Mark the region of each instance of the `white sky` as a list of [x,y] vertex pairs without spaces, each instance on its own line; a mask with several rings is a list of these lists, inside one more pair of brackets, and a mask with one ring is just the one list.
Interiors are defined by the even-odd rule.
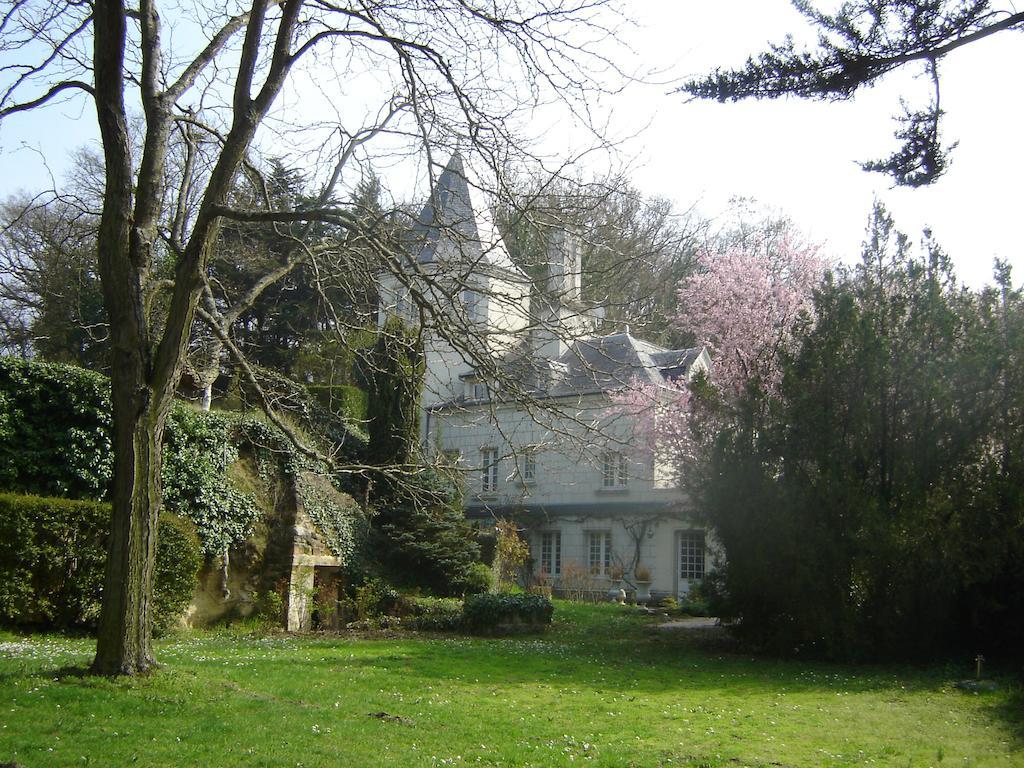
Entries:
[[[639,188],[684,202],[699,197],[707,214],[723,207],[731,195],[749,196],[789,214],[803,230],[826,243],[829,251],[846,260],[857,259],[872,201],[876,196],[886,204],[901,230],[916,239],[929,226],[955,263],[959,277],[975,287],[990,281],[993,256],[1015,264],[1017,284],[1024,278],[1024,253],[1020,233],[1024,156],[1019,147],[1024,115],[1024,41],[1020,33],[1005,33],[954,52],[941,65],[945,139],[959,142],[946,175],[928,189],[894,189],[887,176],[862,172],[855,162],[885,157],[895,148],[892,116],[900,113],[901,95],[912,105],[925,102],[929,85],[905,74],[858,96],[852,102],[826,103],[793,100],[731,104],[687,103],[676,97],[658,98],[658,87],[633,94],[627,108],[651,116],[651,128],[633,144],[642,164],[633,175]],[[787,32],[806,32],[807,26],[786,0],[719,0],[710,4],[693,0],[660,0],[631,4],[643,50],[656,52],[683,75],[704,73],[715,66],[740,66],[748,55],[763,50],[767,41],[780,42]]]
[[[879,197],[895,216],[898,226],[914,238],[928,225],[953,259],[961,279],[976,287],[990,279],[993,256],[1015,264],[1017,284],[1024,278],[1024,249],[1020,242],[1020,183],[1024,176],[1024,154],[1019,150],[1024,111],[1024,72],[1021,34],[1004,33],[954,53],[942,64],[944,132],[947,141],[959,141],[949,172],[931,188],[893,191],[888,177],[861,172],[855,161],[886,157],[895,147],[892,116],[898,113],[901,96],[914,105],[927,98],[927,84],[904,74],[845,103],[788,101],[730,104],[686,103],[680,95],[669,95],[670,81],[705,72],[717,65],[740,65],[748,55],[791,32],[800,38],[808,29],[786,0],[631,0],[625,5],[636,26],[621,35],[633,51],[633,65],[664,72],[659,85],[636,85],[601,102],[613,135],[636,137],[623,140],[616,163],[626,163],[635,186],[644,192],[674,199],[684,210],[697,201],[700,211],[711,216],[726,210],[729,198],[743,195],[791,216],[800,228],[824,244],[831,254],[848,261],[857,259],[873,197]],[[50,185],[46,165],[58,179],[65,170],[71,149],[96,137],[95,117],[83,99],[74,103],[11,119],[0,127],[0,196]],[[544,150],[555,154],[572,146],[571,131],[550,131]],[[291,108],[302,108],[302,98],[283,102]]]

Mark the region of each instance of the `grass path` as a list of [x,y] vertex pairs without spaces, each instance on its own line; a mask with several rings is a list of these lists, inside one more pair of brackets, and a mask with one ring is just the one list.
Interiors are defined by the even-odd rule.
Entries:
[[92,642],[51,636],[18,637],[0,633],[0,764],[14,760],[21,766],[141,765],[146,766],[566,766],[936,766],[1024,766],[1024,697],[1018,683],[1003,679],[998,691],[971,695],[951,686],[967,670],[845,666],[774,661],[703,651],[684,633],[658,632],[649,623],[614,606],[578,606],[559,602],[554,629],[539,638],[484,639],[402,636],[381,639],[272,637],[262,638],[226,633],[198,633],[170,638],[158,644],[162,671],[140,680],[105,680],[60,672],[90,661]]

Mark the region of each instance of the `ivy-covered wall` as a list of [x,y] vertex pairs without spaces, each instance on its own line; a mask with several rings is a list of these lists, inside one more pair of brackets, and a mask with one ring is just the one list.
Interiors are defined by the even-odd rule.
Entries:
[[[107,500],[112,474],[108,378],[101,375],[68,365],[31,362],[13,358],[0,358],[0,490],[73,499]],[[227,412],[200,412],[181,402],[173,408],[166,427],[163,466],[164,505],[167,510],[194,522],[205,554],[218,556],[226,548],[246,540],[262,512],[251,488],[239,488],[229,471],[243,452],[253,457],[262,479],[269,483],[279,472],[294,482],[302,471],[321,472],[325,469],[297,453],[282,433],[256,415]],[[331,532],[330,543],[341,555],[352,545],[346,538],[350,526],[346,518],[353,510],[336,508],[313,498],[306,508],[316,510],[314,522]],[[308,484],[297,483],[296,492],[317,495]]]
[[[260,416],[233,412],[200,412],[181,402],[175,405],[166,425],[162,476],[165,510],[193,523],[209,570],[214,570],[226,554],[250,571],[262,590],[285,587],[278,582],[290,572],[290,538],[296,505],[301,506],[317,528],[318,538],[336,557],[348,557],[363,513],[350,496],[337,492],[323,467],[298,453],[284,435]],[[0,357],[0,491],[99,501],[107,500],[112,476],[109,398],[109,382],[104,376],[71,366]]]

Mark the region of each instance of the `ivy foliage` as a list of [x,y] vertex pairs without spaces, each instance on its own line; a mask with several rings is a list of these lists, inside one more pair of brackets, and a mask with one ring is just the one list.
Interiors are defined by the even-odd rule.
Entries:
[[348,562],[352,559],[357,543],[363,539],[367,522],[361,510],[352,497],[340,492],[325,475],[304,470],[295,474],[295,488],[297,496],[309,518],[316,525],[322,541],[333,553]]
[[200,531],[204,553],[211,555],[219,554],[249,536],[260,515],[260,508],[253,496],[235,488],[229,479],[228,469],[238,458],[239,435],[245,431],[246,421],[233,414],[214,412],[199,412],[184,406],[173,409],[167,424],[162,475],[166,509],[191,519]]
[[[93,628],[98,618],[102,594],[110,516],[110,505],[99,502],[0,493],[0,623],[18,626],[39,626],[56,629]],[[199,543],[193,525],[165,512],[160,519],[154,582],[154,629],[159,632],[167,629],[177,621],[194,594],[201,557]]]
[[111,421],[109,401],[109,380],[102,375],[68,365],[39,363],[4,357],[0,361],[0,488],[28,494],[98,500],[106,497],[112,476]]

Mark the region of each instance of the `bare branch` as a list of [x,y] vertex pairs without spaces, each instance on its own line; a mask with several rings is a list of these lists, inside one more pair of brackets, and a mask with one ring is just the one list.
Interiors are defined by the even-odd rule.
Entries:
[[71,89],[78,89],[94,96],[95,92],[92,86],[86,83],[79,81],[63,81],[53,86],[43,95],[31,101],[13,105],[0,110],[0,119],[16,113],[30,110],[43,105],[62,92]]

